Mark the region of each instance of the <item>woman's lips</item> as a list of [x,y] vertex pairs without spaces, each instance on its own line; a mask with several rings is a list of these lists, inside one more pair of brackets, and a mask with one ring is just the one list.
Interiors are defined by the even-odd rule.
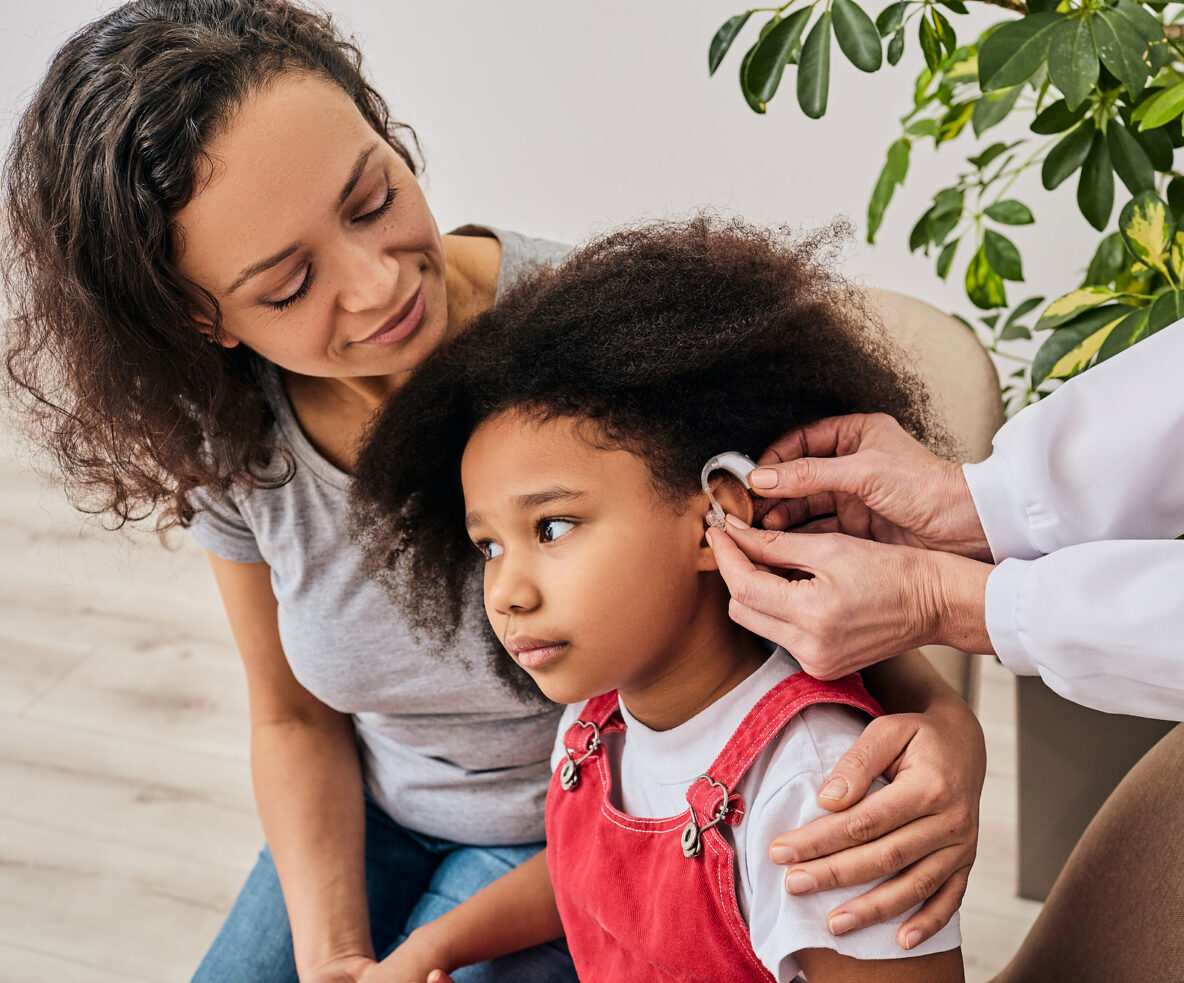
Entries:
[[425,306],[422,284],[407,302],[373,334],[357,343],[368,345],[386,345],[402,341],[411,335],[419,326],[423,318]]
[[555,660],[567,646],[567,642],[544,640],[520,636],[509,638],[505,643],[522,667],[528,669],[535,669],[540,668]]

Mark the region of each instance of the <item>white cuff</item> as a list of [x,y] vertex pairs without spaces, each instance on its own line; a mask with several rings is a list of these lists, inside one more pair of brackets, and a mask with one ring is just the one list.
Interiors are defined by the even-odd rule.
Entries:
[[996,654],[1004,666],[1015,675],[1026,676],[1040,675],[1040,668],[1025,648],[1018,628],[1018,605],[1023,581],[1035,561],[1010,558],[1003,560],[988,576],[985,595],[985,621],[989,637]]
[[996,453],[981,462],[962,465],[963,472],[995,562],[1011,557],[1026,560],[1034,559],[1044,554],[1032,540],[1027,509],[1003,455]]

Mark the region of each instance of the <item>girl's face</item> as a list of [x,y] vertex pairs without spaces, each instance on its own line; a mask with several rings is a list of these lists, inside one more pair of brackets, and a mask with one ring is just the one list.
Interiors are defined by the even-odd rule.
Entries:
[[211,166],[199,178],[198,193],[178,214],[177,258],[182,274],[214,295],[223,311],[224,345],[245,344],[285,370],[317,377],[395,376],[411,371],[446,338],[447,320],[443,242],[417,181],[404,162],[366,122],[346,93],[332,82],[305,72],[286,72],[247,99],[227,127],[207,148]]
[[581,423],[568,418],[539,422],[514,410],[486,420],[472,435],[462,459],[462,474],[469,535],[485,556],[484,596],[488,619],[512,657],[532,676],[546,696],[557,702],[573,703],[613,689],[640,693],[669,673],[677,655],[693,644],[704,619],[720,617],[702,601],[703,573],[716,570],[713,558],[703,539],[705,505],[679,509],[660,498],[644,461],[629,451],[596,449],[581,434]]

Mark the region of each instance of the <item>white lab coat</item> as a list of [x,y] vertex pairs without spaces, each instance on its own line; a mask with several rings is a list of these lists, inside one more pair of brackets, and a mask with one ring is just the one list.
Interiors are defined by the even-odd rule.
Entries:
[[1019,413],[996,434],[992,456],[963,468],[997,566],[987,579],[986,628],[1002,663],[1018,675],[1040,675],[1053,690],[1072,701],[1105,711],[1184,721],[1184,540],[1175,539],[1184,532],[1184,323],[1180,321],[1065,384],[1051,396]]

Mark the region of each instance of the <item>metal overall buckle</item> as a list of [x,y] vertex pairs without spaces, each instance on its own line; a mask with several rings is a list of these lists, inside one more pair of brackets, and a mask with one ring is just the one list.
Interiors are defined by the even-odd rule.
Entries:
[[725,785],[712,779],[706,774],[702,774],[692,782],[692,786],[701,779],[705,779],[710,785],[721,790],[723,794],[721,802],[713,818],[708,822],[701,826],[696,823],[693,805],[691,809],[691,817],[683,831],[681,840],[682,851],[685,858],[691,859],[700,855],[702,851],[702,834],[724,820],[730,810],[731,793]]
[[567,760],[563,764],[560,773],[560,786],[565,791],[572,791],[579,783],[579,766],[599,748],[601,741],[599,730],[595,723],[576,720],[575,723],[585,728],[591,728],[593,734],[587,744],[585,753],[577,760],[573,759],[571,749],[566,747],[566,742],[564,749]]

